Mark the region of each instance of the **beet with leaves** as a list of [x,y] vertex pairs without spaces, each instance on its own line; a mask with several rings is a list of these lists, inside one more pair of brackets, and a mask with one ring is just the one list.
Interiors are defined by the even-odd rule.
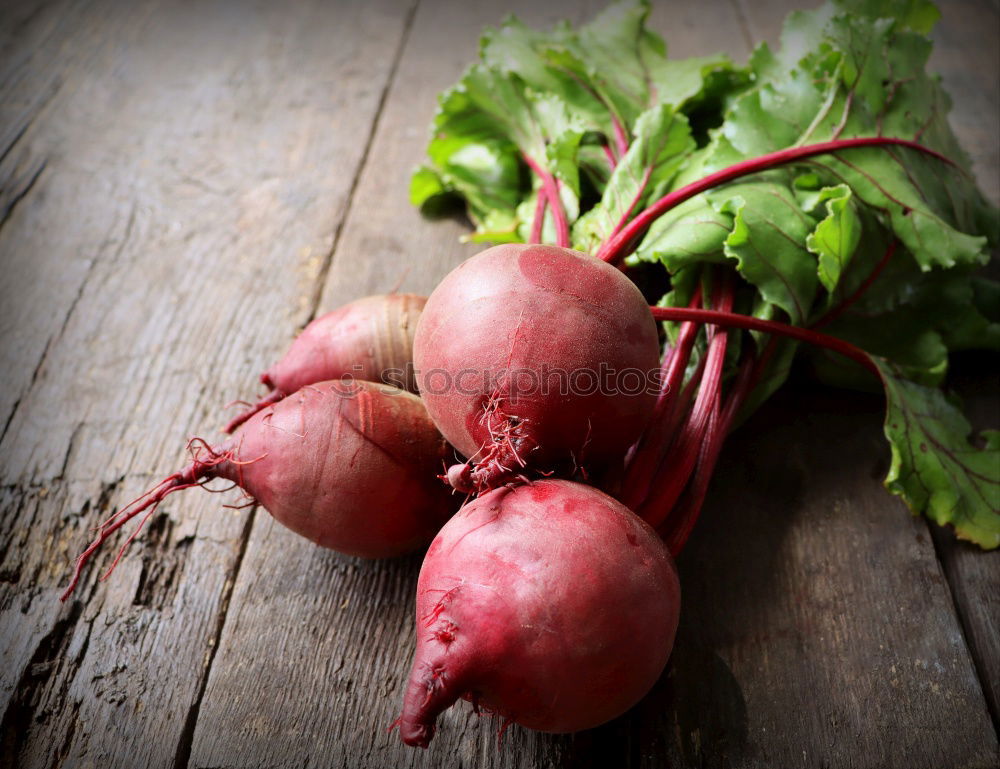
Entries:
[[657,392],[658,344],[656,325],[638,288],[618,270],[591,256],[548,245],[509,244],[486,249],[451,272],[430,295],[418,325],[413,351],[421,395],[437,427],[470,462],[449,472],[449,480],[461,490],[485,491],[518,476],[546,472],[589,472],[620,459],[641,432],[652,411]]

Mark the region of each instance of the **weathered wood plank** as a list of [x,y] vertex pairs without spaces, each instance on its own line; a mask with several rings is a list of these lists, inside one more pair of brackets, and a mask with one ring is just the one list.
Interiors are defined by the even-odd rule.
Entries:
[[79,82],[72,79],[74,70],[86,70],[95,59],[118,46],[122,31],[137,23],[144,10],[142,4],[122,8],[112,15],[113,0],[99,0],[93,3],[56,2],[6,4],[0,18],[0,230],[0,259],[6,279],[0,284],[0,366],[4,371],[4,387],[0,388],[0,441],[5,433],[15,410],[36,377],[42,360],[74,305],[81,286],[88,278],[94,258],[93,249],[71,248],[59,240],[61,234],[36,217],[38,209],[27,205],[28,196],[39,197],[50,194],[44,172],[57,149],[51,125],[37,119],[65,85],[71,92]]
[[[125,3],[115,15],[98,4],[87,5],[74,32],[92,55],[67,72],[58,93],[31,126],[32,143],[48,160],[43,187],[21,202],[0,233],[3,262],[5,365],[37,373],[24,391],[1,445],[3,551],[0,560],[0,691],[3,715],[1,762],[4,766],[75,765],[184,766],[201,694],[253,518],[248,512],[221,511],[219,497],[196,494],[170,501],[106,586],[95,587],[95,578],[114,552],[103,553],[73,603],[59,605],[57,588],[65,583],[70,556],[83,546],[95,521],[183,461],[184,436],[197,429],[212,434],[223,418],[219,405],[250,390],[261,367],[312,312],[315,290],[357,171],[403,27],[395,1],[333,5],[319,1],[296,4],[294,14],[278,4]],[[27,331],[35,315],[20,312],[30,300],[61,313],[41,367],[36,353],[7,343],[8,330]],[[75,263],[82,265],[69,291],[60,284]],[[100,30],[107,30],[113,44],[99,44]]]
[[[685,629],[671,671],[654,693],[629,715],[601,729],[568,737],[543,736],[512,727],[496,747],[496,724],[483,723],[462,706],[447,714],[430,753],[406,751],[383,729],[395,717],[412,650],[412,596],[417,558],[386,564],[370,564],[315,551],[264,519],[256,524],[201,711],[192,754],[193,766],[296,766],[311,760],[334,766],[659,766],[668,755],[680,765],[813,765],[824,760],[827,746],[861,731],[871,754],[833,753],[837,765],[875,766],[892,760],[932,766],[939,760],[989,761],[990,739],[975,732],[988,722],[967,652],[957,635],[957,623],[929,541],[912,545],[906,527],[921,532],[868,474],[882,453],[876,413],[855,416],[868,453],[843,466],[844,487],[825,486],[795,507],[804,520],[796,547],[773,554],[787,521],[773,519],[769,498],[743,526],[730,500],[742,500],[755,486],[736,466],[718,480],[731,497],[709,503],[731,532],[731,548],[717,554],[711,546],[684,560],[685,579],[698,600],[687,603]],[[425,222],[404,199],[409,170],[419,161],[436,91],[452,82],[469,58],[480,19],[470,7],[429,15],[422,4],[334,259],[321,306],[327,309],[362,293],[389,290],[400,281],[406,290],[428,291],[448,268],[475,249],[457,244],[462,222]],[[657,25],[668,32],[676,56],[723,48],[740,52],[745,31],[727,22],[732,8],[693,4],[656,7]],[[840,606],[837,586],[858,594],[871,572],[858,571],[857,540],[870,534],[862,513],[880,513],[879,537],[868,540],[869,549],[889,549],[893,585],[855,607]],[[890,637],[896,646],[885,658],[900,662],[900,691],[872,671],[864,638],[856,660],[840,634],[844,627],[872,638]],[[835,509],[855,527],[830,549],[846,558],[833,558],[811,526],[825,523],[832,488],[850,502]],[[814,425],[791,424],[781,436],[753,447],[753,452],[783,458],[789,440],[806,441]],[[731,593],[748,556],[732,552],[745,542],[757,557],[758,594]],[[863,679],[881,721],[867,725],[855,691],[840,685],[838,675]],[[885,629],[883,611],[902,592],[916,612],[908,625]],[[809,591],[817,595],[812,611],[799,609],[801,632],[795,637],[775,606],[795,605]],[[698,627],[719,628],[718,604],[746,610],[723,636],[698,636]],[[767,633],[782,640],[765,675],[760,674],[760,640]],[[911,719],[908,707],[899,708],[900,693],[923,700],[929,687],[939,687],[940,699],[930,699]],[[780,564],[783,554],[790,560],[777,601],[765,565]],[[954,709],[941,733],[934,732],[933,707],[944,702]],[[948,666],[929,680],[912,662],[919,659]],[[265,685],[249,679],[261,658],[270,658]],[[782,466],[769,468],[774,497],[781,499]],[[811,708],[817,691],[830,692],[831,704],[821,713]],[[830,635],[814,638],[810,622],[832,624]],[[821,574],[803,559],[821,556],[827,565]],[[819,614],[834,601],[843,616]],[[786,705],[769,701],[779,689],[789,698]],[[912,570],[927,584],[913,585],[904,579]],[[748,718],[744,701],[752,697],[758,712]],[[845,712],[840,724],[823,720],[831,712]],[[928,615],[953,633],[949,638],[926,619]],[[950,750],[948,740],[957,734],[964,748]],[[886,742],[881,732],[892,727],[900,733]],[[789,729],[776,729],[780,717],[793,720]],[[729,582],[710,579],[728,568]],[[721,17],[708,24],[704,13],[714,11]]]
[[831,392],[812,393],[803,388],[783,393],[731,437],[698,530],[680,560],[685,602],[672,678],[672,716],[688,763],[712,766],[990,767],[996,761],[997,742],[927,527],[880,487],[887,468],[887,453],[881,433],[881,399]]
[[[973,657],[996,730],[1000,733],[1000,553],[984,554],[979,548],[957,540],[952,531],[931,526],[934,541],[960,617],[965,638]],[[974,427],[983,429],[1000,425],[1000,405],[997,398],[999,380],[993,377],[960,372],[956,383]]]
[[[944,85],[954,99],[950,122],[973,161],[975,174],[982,188],[995,204],[1000,204],[1000,61],[995,32],[1000,25],[1000,7],[986,0],[962,0],[944,5],[944,15],[934,34],[935,46],[929,65],[942,76]],[[935,529],[933,533],[944,570],[990,707],[995,729],[1000,733],[1000,554],[985,556],[975,548],[957,541],[950,532]],[[962,381],[962,391],[972,396],[969,401],[974,423],[980,428],[995,427],[1000,423],[1000,406],[995,398],[998,390],[996,379],[980,379],[969,383]]]
[[[9,703],[1,730],[0,763],[214,766],[663,766],[769,766],[994,765],[996,745],[926,530],[883,492],[872,469],[883,455],[876,406],[795,395],[751,423],[776,434],[759,442],[735,436],[697,539],[681,562],[686,595],[683,631],[668,675],[639,707],[607,727],[567,738],[510,729],[498,749],[494,729],[461,707],[449,714],[430,753],[405,750],[383,728],[394,718],[412,650],[412,595],[419,557],[375,565],[317,550],[258,513],[247,541],[248,515],[220,514],[217,499],[176,499],[105,589],[87,585],[91,602],[60,609],[51,598],[67,556],[84,541],[83,526],[149,482],[143,469],[172,470],[182,435],[217,418],[216,406],[245,387],[309,315],[334,234],[340,232],[321,303],[324,308],[377,289],[427,290],[472,248],[457,244],[462,222],[425,222],[405,203],[406,176],[421,154],[434,97],[470,59],[480,23],[500,18],[500,8],[462,5],[419,13],[356,191],[348,193],[406,15],[392,2],[344,18],[319,5],[247,9],[222,2],[184,19],[155,4],[135,6],[152,17],[148,24],[128,23],[119,51],[75,77],[85,94],[46,109],[70,136],[56,135],[56,146],[88,150],[87,161],[47,167],[42,180],[63,198],[21,201],[19,239],[69,211],[75,215],[55,232],[52,265],[85,243],[83,221],[108,227],[104,245],[93,243],[91,285],[73,289],[80,307],[56,340],[3,444],[0,537],[0,634]],[[725,4],[656,4],[655,15],[677,55],[741,49],[745,36]],[[783,489],[790,444],[806,460],[833,461],[815,434],[850,458],[818,488]],[[972,555],[954,567],[943,557],[957,604],[989,610],[990,576],[979,580]],[[95,168],[112,177],[98,188],[111,202],[85,199]],[[224,61],[229,80],[198,88],[199,77]],[[534,22],[563,14],[559,7],[530,8],[521,13]],[[112,110],[130,126],[96,137]],[[143,97],[130,86],[152,80],[164,89]],[[169,295],[140,290],[152,275]],[[988,655],[997,630],[982,617]],[[786,423],[781,404],[810,418]],[[122,307],[104,308],[111,293],[125,297]],[[269,268],[277,263],[295,266],[283,277]],[[132,216],[109,217],[135,200]],[[775,500],[791,500],[779,516]]]

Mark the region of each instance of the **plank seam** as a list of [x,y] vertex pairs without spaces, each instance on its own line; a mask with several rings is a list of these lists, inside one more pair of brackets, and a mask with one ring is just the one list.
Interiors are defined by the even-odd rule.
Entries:
[[[23,670],[0,723],[0,767],[5,769],[17,767],[33,725],[37,722],[36,708],[40,699],[54,677],[59,678],[55,673],[55,667],[62,662],[78,671],[89,640],[89,631],[84,642],[82,652],[69,661],[65,653],[83,613],[83,602],[74,602],[54,624],[50,631],[39,639],[29,662]],[[60,696],[65,697],[74,675],[65,676],[65,682]],[[75,729],[70,728],[62,746],[58,750],[61,754],[65,749],[65,743],[71,740]]]
[[962,603],[959,599],[954,581],[948,565],[944,547],[943,536],[949,536],[948,532],[934,530],[931,524],[925,521],[939,567],[947,585],[953,611],[956,617],[964,645],[973,667],[984,703],[998,741],[1000,741],[1000,714],[987,692],[985,683],[988,672],[984,663],[979,657],[976,647],[971,641],[969,622]]
[[209,648],[203,666],[203,672],[195,698],[188,710],[181,733],[173,765],[174,769],[185,769],[189,765],[193,744],[195,729],[214,660],[218,651],[236,582],[247,550],[258,507],[254,505],[241,532],[240,546],[232,570],[232,575],[225,584],[216,623],[209,644]]
[[355,196],[361,178],[366,170],[372,146],[383,116],[389,93],[396,78],[399,66],[411,32],[419,0],[413,0],[406,13],[402,33],[377,104],[370,131],[345,201],[343,213],[335,229],[330,249],[325,254],[315,281],[310,313],[305,322],[309,323],[316,317],[327,278],[333,263],[343,231],[352,211]]
[[[15,402],[0,433],[0,444],[1,446],[24,398],[31,393],[40,375],[54,342],[61,340],[82,297],[90,283],[100,259],[100,254],[110,244],[106,238],[95,256],[91,261],[73,299],[70,304],[57,332],[47,340],[27,386],[22,394]],[[111,264],[118,262],[131,237],[135,221],[136,207],[133,203],[121,242],[115,250],[109,260]],[[66,465],[65,462],[58,477],[65,477]],[[0,222],[0,228],[4,223]],[[67,461],[69,456],[67,451]]]

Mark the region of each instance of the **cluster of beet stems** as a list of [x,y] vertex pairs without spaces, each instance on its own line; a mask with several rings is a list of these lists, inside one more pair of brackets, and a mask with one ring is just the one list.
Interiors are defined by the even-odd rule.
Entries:
[[[620,501],[634,511],[660,533],[674,557],[680,552],[697,521],[716,462],[737,414],[769,365],[780,336],[836,351],[879,377],[881,372],[868,353],[854,345],[816,330],[832,322],[857,301],[879,276],[897,249],[893,240],[879,262],[856,290],[807,328],[733,313],[735,283],[732,271],[707,267],[711,295],[705,296],[699,284],[687,307],[649,307],[656,320],[680,323],[675,343],[666,347],[661,366],[661,389],[649,426],[630,451],[621,483]],[[887,137],[867,137],[835,140],[785,149],[736,163],[667,194],[633,216],[649,177],[649,172],[609,237],[600,247],[596,257],[618,266],[646,233],[654,221],[678,205],[710,189],[742,177],[817,156],[854,148],[896,146],[912,149],[954,166],[949,158],[914,141]],[[539,180],[540,186],[529,241],[540,242],[546,212],[551,213],[557,246],[571,248],[569,224],[560,199],[558,179],[527,154],[523,159]],[[757,355],[747,346],[732,380],[723,394],[723,372],[730,335],[719,328],[759,331],[773,336]],[[605,154],[612,169],[629,148],[623,129],[615,130],[614,147],[605,144]],[[706,327],[706,347],[687,383],[683,382],[701,325]]]

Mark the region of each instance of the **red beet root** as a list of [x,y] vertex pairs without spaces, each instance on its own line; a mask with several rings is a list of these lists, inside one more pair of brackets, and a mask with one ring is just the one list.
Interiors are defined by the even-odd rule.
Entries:
[[555,470],[569,474],[578,468],[593,470],[621,457],[643,429],[656,401],[659,350],[656,325],[638,288],[618,270],[592,256],[553,246],[512,244],[493,247],[469,259],[448,275],[429,297],[417,327],[413,351],[420,392],[433,419],[446,438],[471,461],[472,468],[449,472],[449,479],[464,490],[483,490],[502,484],[516,475]]
[[404,743],[425,748],[433,737],[436,717],[459,698],[467,698],[525,727],[550,732],[569,732],[597,726],[625,712],[652,687],[666,664],[676,631],[680,601],[679,584],[674,564],[662,541],[649,526],[617,501],[587,485],[561,480],[543,480],[529,484],[495,489],[462,508],[443,528],[430,546],[421,570],[417,591],[417,647],[399,724]]
[[455,507],[452,495],[437,478],[449,449],[416,396],[386,385],[358,381],[352,383],[324,382],[309,386],[254,415],[234,436],[216,447],[201,443],[190,466],[170,476],[103,524],[97,538],[78,559],[73,579],[63,598],[71,593],[87,560],[113,532],[143,511],[147,519],[166,495],[217,478],[232,480],[269,511],[280,523],[318,544],[351,555],[374,558],[396,556],[416,549],[429,541]]
[[230,421],[223,429],[229,434],[257,412],[309,384],[346,377],[370,381],[380,381],[415,392],[412,362],[413,338],[418,318],[427,298],[411,294],[373,295],[356,300],[312,321],[295,340],[283,358],[261,375],[260,379],[272,392]]

